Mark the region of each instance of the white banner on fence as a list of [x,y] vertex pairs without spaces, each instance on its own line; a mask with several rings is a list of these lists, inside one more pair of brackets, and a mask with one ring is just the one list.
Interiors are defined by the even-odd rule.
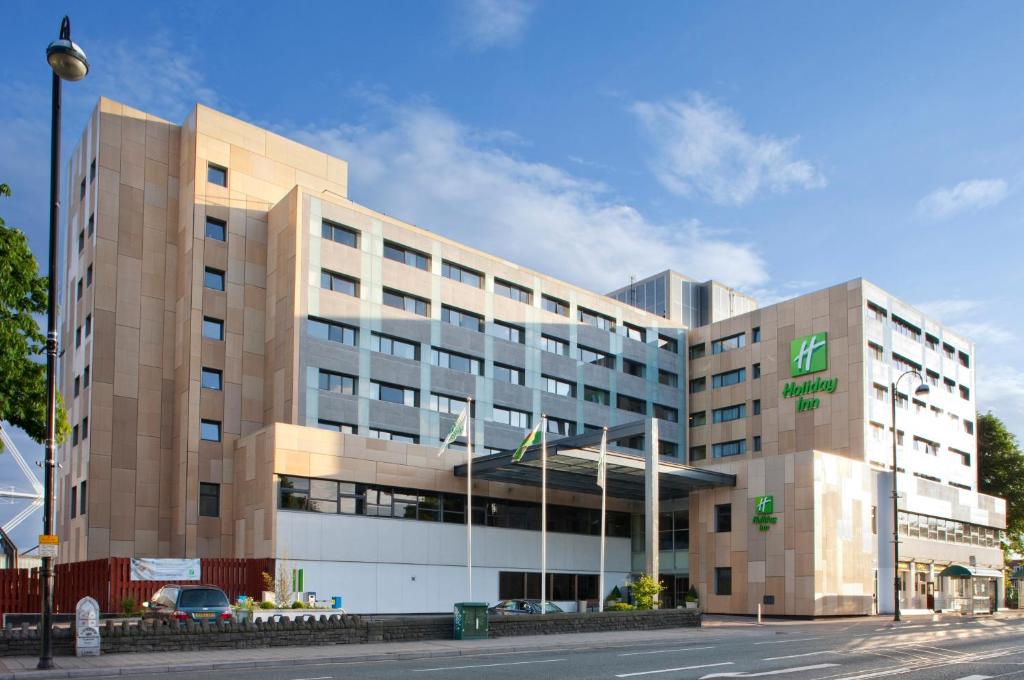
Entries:
[[130,560],[131,581],[188,581],[201,579],[201,564],[200,559],[152,559],[144,558]]

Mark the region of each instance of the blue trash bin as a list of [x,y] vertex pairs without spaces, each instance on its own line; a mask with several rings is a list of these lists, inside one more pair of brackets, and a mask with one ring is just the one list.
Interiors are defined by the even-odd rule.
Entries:
[[339,609],[343,608],[343,600],[342,596],[332,596],[332,609]]

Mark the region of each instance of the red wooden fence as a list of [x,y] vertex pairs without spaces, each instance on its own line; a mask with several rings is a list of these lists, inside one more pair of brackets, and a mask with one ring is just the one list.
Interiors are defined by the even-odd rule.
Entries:
[[[54,595],[55,611],[67,613],[73,612],[78,600],[87,595],[96,599],[102,612],[119,612],[125,599],[132,598],[137,606],[149,598],[161,587],[172,581],[132,581],[130,577],[130,558],[109,558],[56,565]],[[222,588],[233,602],[241,595],[259,598],[263,588],[262,572],[274,574],[274,559],[203,558],[201,562],[201,582]],[[0,569],[0,613],[33,613],[41,611],[41,599],[38,569]]]

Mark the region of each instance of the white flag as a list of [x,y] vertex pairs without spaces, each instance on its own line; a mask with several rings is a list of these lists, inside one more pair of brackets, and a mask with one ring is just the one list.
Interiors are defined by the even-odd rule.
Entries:
[[605,488],[606,482],[607,450],[607,429],[603,430],[600,452],[598,461],[597,480],[597,485],[603,489]]
[[455,440],[464,434],[469,408],[468,402],[455,421],[450,432],[443,442],[438,452],[438,456],[442,455]]

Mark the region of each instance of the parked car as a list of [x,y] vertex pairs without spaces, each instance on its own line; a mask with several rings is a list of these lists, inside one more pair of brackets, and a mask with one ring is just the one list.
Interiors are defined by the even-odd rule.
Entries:
[[[488,609],[488,614],[507,615],[518,615],[541,614],[541,609],[540,600],[532,599],[510,599],[500,601]],[[545,606],[545,613],[551,614],[565,612],[559,606],[551,602],[547,602]]]
[[188,621],[214,621],[218,620],[230,621],[233,617],[231,606],[225,592],[218,587],[210,585],[167,585],[158,590],[149,601],[144,603],[143,619],[150,619]]

